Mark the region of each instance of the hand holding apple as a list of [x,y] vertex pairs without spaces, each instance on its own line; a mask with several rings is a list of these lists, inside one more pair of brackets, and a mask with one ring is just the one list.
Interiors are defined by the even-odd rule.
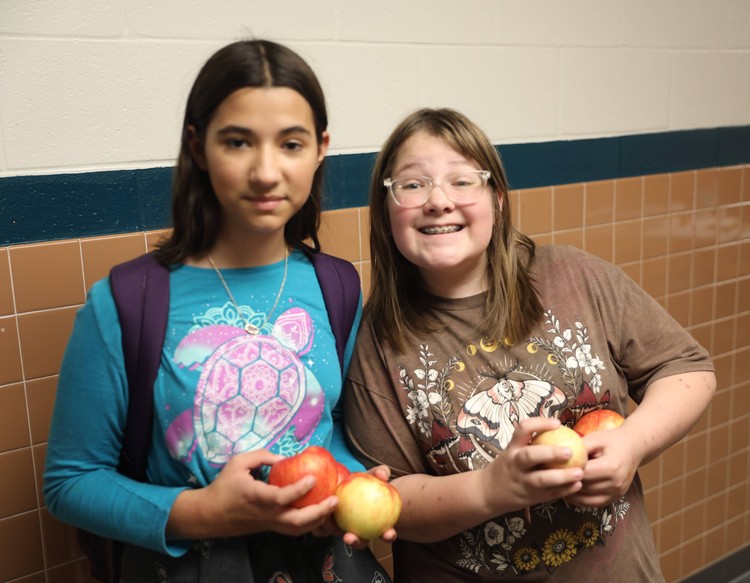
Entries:
[[572,456],[567,460],[563,462],[553,463],[552,462],[544,464],[544,467],[551,469],[562,469],[576,467],[585,468],[588,458],[587,451],[581,437],[573,430],[565,426],[561,426],[554,429],[538,433],[531,441],[531,445],[549,445],[559,447],[566,447],[572,450]]
[[330,452],[320,446],[311,446],[298,454],[288,457],[273,464],[270,471],[268,483],[275,486],[283,487],[295,483],[309,475],[315,477],[315,484],[306,494],[291,503],[292,507],[299,508],[318,503],[335,493],[339,478],[338,464]]
[[377,538],[394,526],[400,515],[402,503],[398,490],[388,483],[371,474],[362,472],[353,472],[343,479],[336,489],[336,495],[339,499],[339,503],[334,512],[334,517],[338,525],[342,530],[353,533],[362,539],[371,540]]

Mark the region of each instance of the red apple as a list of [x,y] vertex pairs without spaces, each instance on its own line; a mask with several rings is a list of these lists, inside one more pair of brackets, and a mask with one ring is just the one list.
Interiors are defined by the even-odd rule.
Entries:
[[343,464],[339,462],[336,462],[337,474],[337,484],[340,484],[342,480],[348,476],[351,473],[347,467]]
[[402,503],[397,489],[391,485],[370,474],[362,472],[353,472],[340,483],[336,491],[339,502],[337,507],[334,511],[334,517],[339,527],[348,532],[352,532],[363,539],[370,540],[380,537],[385,531],[394,526],[400,515]]
[[610,429],[620,426],[624,421],[624,417],[615,411],[607,409],[600,409],[584,414],[574,426],[573,428],[579,435],[584,436],[595,431]]
[[567,447],[572,450],[572,454],[570,458],[564,462],[544,464],[546,468],[553,469],[561,469],[573,467],[585,467],[588,457],[587,451],[581,437],[572,429],[565,426],[561,426],[556,429],[545,431],[536,435],[531,442],[532,445],[548,445],[560,447]]
[[337,463],[331,453],[324,448],[317,446],[311,446],[297,454],[275,463],[270,470],[268,482],[269,484],[281,487],[293,484],[308,475],[315,476],[315,483],[311,490],[290,504],[294,507],[299,508],[318,503],[335,493],[338,479]]

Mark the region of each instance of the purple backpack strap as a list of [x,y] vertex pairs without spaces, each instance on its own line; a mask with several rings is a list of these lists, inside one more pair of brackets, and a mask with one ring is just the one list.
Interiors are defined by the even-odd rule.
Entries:
[[116,266],[110,271],[110,284],[117,309],[122,332],[123,350],[129,389],[129,402],[119,469],[121,473],[141,481],[145,479],[146,462],[150,439],[153,414],[153,388],[160,362],[166,330],[169,307],[169,270],[158,263],[150,253]]
[[340,366],[343,372],[345,348],[349,338],[360,301],[360,282],[358,273],[350,262],[318,251],[309,255],[315,269],[323,295],[331,326],[335,339]]

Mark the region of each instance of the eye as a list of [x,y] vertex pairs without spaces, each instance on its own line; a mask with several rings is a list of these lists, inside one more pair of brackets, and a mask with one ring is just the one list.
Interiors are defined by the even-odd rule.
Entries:
[[396,183],[397,188],[401,190],[408,191],[418,191],[422,189],[426,188],[426,183],[423,179],[417,178],[407,178],[403,179],[399,179]]
[[304,146],[304,144],[297,140],[292,140],[283,143],[282,148],[289,151],[294,152],[301,150]]
[[474,187],[478,185],[480,181],[479,176],[475,174],[467,173],[469,174],[460,174],[454,175],[450,177],[450,184],[455,188],[461,189],[465,189]]
[[249,145],[247,140],[242,138],[229,138],[225,141],[227,146],[232,149],[241,149],[247,147]]

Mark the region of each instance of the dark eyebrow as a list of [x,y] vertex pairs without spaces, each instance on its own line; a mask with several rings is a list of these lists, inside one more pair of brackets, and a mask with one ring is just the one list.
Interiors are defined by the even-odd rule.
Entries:
[[[234,125],[228,125],[218,130],[218,135],[238,134],[248,136],[252,136],[256,133],[251,129],[246,127]],[[304,126],[297,125],[284,128],[280,133],[283,136],[301,133],[312,137],[312,132]]]

